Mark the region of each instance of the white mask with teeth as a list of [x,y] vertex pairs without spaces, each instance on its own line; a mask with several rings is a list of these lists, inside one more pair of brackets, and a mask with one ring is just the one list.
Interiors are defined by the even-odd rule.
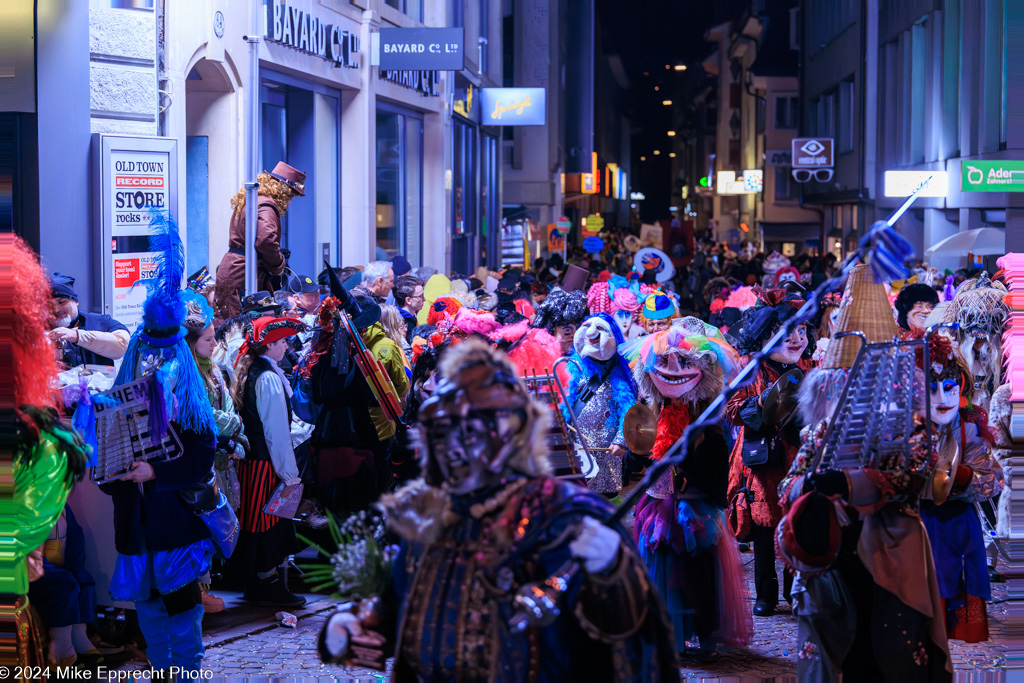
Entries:
[[584,358],[590,358],[596,361],[607,361],[615,355],[617,346],[613,331],[607,322],[599,318],[590,318],[583,323],[575,334],[574,346],[578,354]]
[[932,422],[937,425],[948,425],[957,417],[960,401],[961,387],[954,379],[933,381],[930,393],[930,417]]
[[699,384],[702,378],[702,372],[698,367],[689,364],[681,354],[669,352],[658,357],[655,367],[649,374],[657,390],[665,397],[678,398],[692,393]]

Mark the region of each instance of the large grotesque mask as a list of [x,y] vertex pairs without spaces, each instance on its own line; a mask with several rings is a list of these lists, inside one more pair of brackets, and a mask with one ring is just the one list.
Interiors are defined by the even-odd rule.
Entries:
[[426,446],[427,460],[426,467],[428,482],[436,486],[445,485],[453,494],[467,494],[492,486],[513,472],[530,469],[525,454],[531,449],[531,439],[537,411],[508,361],[492,363],[494,352],[489,349],[475,350],[476,342],[463,342],[455,353],[463,351],[462,347],[468,345],[479,359],[444,371],[436,389],[420,410],[421,435]]
[[664,397],[677,398],[689,395],[695,390],[700,383],[703,376],[703,370],[692,362],[691,358],[677,349],[671,348],[663,354],[658,356],[653,369],[648,372],[654,385]]
[[590,358],[596,361],[606,361],[612,358],[616,353],[617,345],[614,333],[607,321],[597,317],[592,317],[585,321],[575,334],[574,346],[578,354],[584,358]]

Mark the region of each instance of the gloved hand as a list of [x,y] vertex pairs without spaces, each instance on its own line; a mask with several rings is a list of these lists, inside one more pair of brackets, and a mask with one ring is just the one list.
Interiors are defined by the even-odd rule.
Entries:
[[842,471],[836,470],[830,470],[820,473],[816,472],[805,476],[804,491],[815,490],[825,495],[830,496],[838,494],[840,497],[845,498],[849,495],[848,484],[846,476]]
[[583,517],[582,529],[576,539],[568,545],[573,557],[583,560],[586,571],[590,573],[599,573],[606,570],[613,565],[618,557],[621,538],[617,532],[591,517]]
[[623,474],[622,478],[624,484],[641,480],[645,469],[652,464],[653,460],[650,455],[640,455],[628,450],[623,459]]
[[968,466],[961,464],[956,468],[953,485],[956,488],[964,488],[969,484],[973,475],[973,470]]
[[351,637],[362,635],[362,627],[359,619],[355,614],[348,612],[337,612],[329,618],[324,630],[323,646],[331,661],[342,661],[348,653]]

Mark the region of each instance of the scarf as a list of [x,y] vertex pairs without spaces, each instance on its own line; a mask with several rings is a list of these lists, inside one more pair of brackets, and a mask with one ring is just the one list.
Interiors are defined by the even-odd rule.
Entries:
[[661,459],[677,440],[681,437],[684,430],[692,420],[688,409],[684,403],[672,403],[663,407],[657,422],[656,440],[652,450],[652,457],[656,460]]

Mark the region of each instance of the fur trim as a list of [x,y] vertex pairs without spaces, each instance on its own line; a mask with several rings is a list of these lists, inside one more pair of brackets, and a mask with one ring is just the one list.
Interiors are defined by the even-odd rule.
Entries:
[[494,318],[492,314],[484,312],[480,312],[464,307],[458,313],[455,318],[454,327],[458,330],[466,334],[478,334],[488,337],[499,329],[500,325]]
[[384,513],[387,526],[404,540],[413,541],[427,545],[437,541],[445,528],[452,523],[450,508],[450,500],[442,489],[431,487],[422,479],[417,479],[396,490],[393,494],[382,495],[377,507]]
[[821,368],[814,368],[802,379],[798,392],[799,408],[803,423],[807,425],[817,424],[820,420],[831,418],[831,404],[837,403],[850,377],[850,369],[846,368],[825,369]]
[[731,292],[724,305],[725,308],[736,308],[742,311],[757,304],[758,301],[752,287],[741,287]]

